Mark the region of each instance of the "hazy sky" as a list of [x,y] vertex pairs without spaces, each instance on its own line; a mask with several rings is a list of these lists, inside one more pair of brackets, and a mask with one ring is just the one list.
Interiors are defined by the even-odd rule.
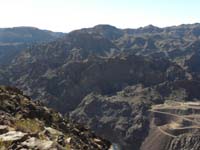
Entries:
[[48,30],[67,32],[76,29],[87,27],[91,27],[97,24],[110,24],[116,26],[120,28],[136,28],[141,26],[145,26],[151,24],[162,27],[167,26],[176,25],[184,23],[191,23],[200,22],[200,0],[0,0],[0,27],[27,26],[33,26],[44,29],[50,29]]

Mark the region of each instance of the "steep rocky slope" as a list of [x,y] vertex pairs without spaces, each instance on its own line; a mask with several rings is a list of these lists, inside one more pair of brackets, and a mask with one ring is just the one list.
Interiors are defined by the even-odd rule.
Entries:
[[111,144],[107,141],[95,135],[87,129],[82,126],[68,120],[64,119],[62,115],[44,106],[38,102],[36,103],[33,102],[18,89],[9,87],[1,86],[0,89],[0,150],[10,150],[29,149],[48,150],[52,149],[61,150],[96,150],[105,150],[110,148]]

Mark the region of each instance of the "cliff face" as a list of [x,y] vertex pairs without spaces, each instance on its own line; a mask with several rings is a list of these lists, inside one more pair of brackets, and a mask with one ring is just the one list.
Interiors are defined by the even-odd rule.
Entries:
[[36,103],[32,102],[29,97],[25,96],[21,91],[15,88],[1,86],[0,89],[0,149],[5,150],[32,149],[38,149],[45,150],[52,149],[61,150],[68,150],[72,149],[81,150],[90,150],[99,149],[99,150],[106,149],[110,149],[111,143],[97,136],[84,127],[73,122],[67,119],[64,119],[62,115],[44,106],[38,102]]

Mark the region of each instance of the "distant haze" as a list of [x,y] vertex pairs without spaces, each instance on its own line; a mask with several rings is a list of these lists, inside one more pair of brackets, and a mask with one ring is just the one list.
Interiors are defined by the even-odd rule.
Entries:
[[200,10],[199,8],[200,4],[200,0],[0,0],[0,18],[1,22],[0,27],[27,26],[33,26],[44,29],[55,31],[69,32],[69,31],[81,28],[91,27],[97,24],[109,24],[114,25],[120,28],[135,28],[152,24],[160,27],[190,23],[200,22]]

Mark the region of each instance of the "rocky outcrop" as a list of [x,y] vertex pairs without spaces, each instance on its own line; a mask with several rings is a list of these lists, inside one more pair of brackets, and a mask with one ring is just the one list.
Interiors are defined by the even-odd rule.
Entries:
[[36,103],[33,102],[18,89],[9,87],[1,86],[0,89],[0,149],[5,150],[33,149],[44,150],[54,149],[59,150],[73,149],[78,150],[95,150],[104,150],[111,148],[111,143],[97,136],[84,127],[73,122],[67,119],[64,119],[62,115],[52,110],[47,108],[38,102]]

